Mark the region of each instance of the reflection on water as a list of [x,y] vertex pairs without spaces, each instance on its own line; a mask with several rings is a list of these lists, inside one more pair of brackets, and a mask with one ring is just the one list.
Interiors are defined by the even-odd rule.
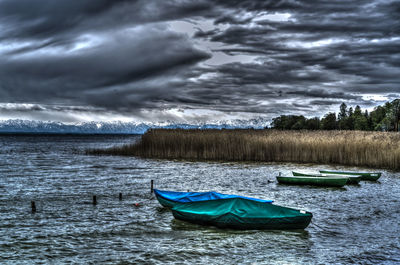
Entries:
[[[327,166],[263,163],[215,163],[136,159],[131,157],[91,156],[83,155],[86,148],[105,147],[136,141],[136,136],[0,136],[0,263],[78,263],[211,264],[350,264],[391,264],[400,262],[399,224],[400,220],[400,179],[397,173],[385,171],[379,182],[366,182],[341,188],[321,188],[281,185],[277,183],[274,176],[279,172],[285,175],[294,170],[315,170],[335,167]],[[309,227],[305,230],[283,231],[246,231],[226,230],[187,223],[174,219],[170,211],[161,207],[150,193],[150,179],[154,179],[157,188],[181,191],[217,191],[274,200],[276,204],[311,211],[314,217]],[[38,210],[34,215],[30,211],[30,203],[34,199]],[[97,206],[92,205],[92,195],[97,195]],[[118,197],[120,191],[124,195],[121,202]]]

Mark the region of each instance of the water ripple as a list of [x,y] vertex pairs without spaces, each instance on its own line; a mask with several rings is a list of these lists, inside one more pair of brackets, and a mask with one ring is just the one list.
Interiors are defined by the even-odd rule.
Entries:
[[[288,175],[293,170],[315,170],[332,167],[328,166],[264,163],[210,163],[140,159],[129,157],[88,156],[83,154],[87,148],[106,147],[137,141],[136,136],[0,136],[0,264],[56,264],[60,263],[109,264],[331,264],[389,264],[400,263],[400,245],[398,237],[400,233],[400,179],[396,172],[385,171],[379,182],[366,182],[341,188],[317,188],[279,185],[274,178],[278,171]],[[225,230],[197,225],[175,220],[169,210],[161,207],[150,193],[150,179],[154,179],[156,188],[186,191],[216,191],[275,200],[276,204],[311,211],[314,215],[312,222],[306,230],[292,231],[247,231]],[[37,212],[33,215],[30,210],[31,200],[36,202]],[[97,205],[92,205],[92,195],[97,195]],[[123,201],[118,200],[119,192],[123,194]]]

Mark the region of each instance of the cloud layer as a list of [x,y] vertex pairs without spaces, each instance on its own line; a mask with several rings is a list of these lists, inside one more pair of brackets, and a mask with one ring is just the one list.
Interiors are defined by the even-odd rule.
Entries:
[[[113,115],[143,119],[147,112],[150,119],[185,119],[185,114],[200,111],[198,116],[187,115],[187,119],[206,119],[216,113],[239,118],[257,116],[271,117],[282,114],[301,114],[309,116],[318,116],[329,110],[336,109],[341,102],[369,107],[400,96],[400,5],[398,1],[249,1],[192,1],[178,0],[174,1],[92,0],[75,1],[63,0],[0,0],[0,101],[2,105],[0,119],[16,117],[44,120],[63,120],[60,111],[51,112],[50,105],[65,109],[65,120],[80,120],[79,115],[71,115],[71,106],[78,107],[80,115],[85,112],[93,119],[104,119]],[[27,103],[43,107],[25,112],[15,108],[16,104],[23,110]]]

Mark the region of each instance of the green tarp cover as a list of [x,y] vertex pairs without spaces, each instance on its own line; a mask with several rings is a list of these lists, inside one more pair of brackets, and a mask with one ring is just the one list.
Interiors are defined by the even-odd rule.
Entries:
[[172,207],[172,211],[175,218],[195,223],[201,224],[240,229],[304,229],[310,223],[312,216],[311,212],[302,211],[290,208],[278,206],[273,204],[260,202],[241,198],[228,199],[187,203]]

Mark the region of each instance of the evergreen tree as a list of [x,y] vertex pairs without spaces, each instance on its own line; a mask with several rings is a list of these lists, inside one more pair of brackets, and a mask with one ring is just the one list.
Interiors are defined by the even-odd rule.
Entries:
[[382,131],[383,130],[383,126],[382,122],[386,115],[386,108],[381,106],[377,106],[379,107],[375,107],[373,111],[370,114],[370,116],[372,124],[371,126],[372,130],[378,131]]
[[295,123],[292,125],[290,129],[293,130],[300,130],[304,129],[306,121],[306,118],[304,116],[300,115],[301,116],[294,116]]
[[348,120],[347,105],[344,103],[343,102],[340,106],[340,110],[338,116],[338,126],[339,130],[348,130],[349,128],[348,124]]
[[333,130],[337,129],[336,122],[336,114],[334,113],[329,113],[324,116],[324,117],[321,121],[321,129],[324,130]]
[[356,116],[354,120],[354,130],[368,130],[368,120],[364,117],[366,116],[362,115],[360,116]]
[[351,107],[349,108],[348,117],[352,117],[353,115],[353,108]]
[[354,119],[354,130],[367,130],[368,128],[368,122],[366,118],[362,113],[361,107],[358,105],[357,105],[354,111],[353,117]]
[[352,114],[356,117],[363,115],[362,114],[361,107],[358,105],[357,105],[354,111],[354,114]]
[[391,110],[394,131],[398,132],[399,131],[400,115],[400,99],[397,99],[391,102],[392,107]]
[[341,120],[347,117],[347,105],[344,103],[343,102],[340,106],[340,110],[338,116],[338,120]]
[[307,119],[305,123],[305,128],[303,129],[310,130],[318,130],[320,127],[320,119],[317,117],[313,117],[315,118]]
[[372,120],[368,112],[368,110],[365,110],[364,115],[365,119],[366,117],[367,123],[367,130],[369,131],[373,130],[372,124]]
[[348,117],[346,122],[346,126],[347,130],[354,130],[354,117],[353,108],[351,107],[349,108]]

